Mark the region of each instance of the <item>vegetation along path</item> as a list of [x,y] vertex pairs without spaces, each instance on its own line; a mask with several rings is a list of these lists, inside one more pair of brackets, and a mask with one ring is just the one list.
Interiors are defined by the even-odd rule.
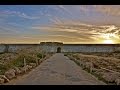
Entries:
[[11,81],[8,83],[6,84],[11,85],[104,85],[104,83],[96,79],[96,78],[85,71],[81,69],[82,68],[78,66],[72,61],[61,53],[57,53],[50,58],[46,60],[33,70],[26,75],[23,76],[18,79]]

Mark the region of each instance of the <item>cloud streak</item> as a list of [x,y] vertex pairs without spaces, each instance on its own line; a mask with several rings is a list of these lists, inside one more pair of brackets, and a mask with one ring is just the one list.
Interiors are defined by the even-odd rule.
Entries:
[[97,40],[108,39],[113,39],[117,40],[120,39],[120,28],[116,26],[112,25],[107,25],[103,26],[99,25],[98,27],[98,25],[94,25],[76,22],[74,23],[75,22],[69,23],[65,23],[65,22],[62,24],[54,24],[50,26],[39,27],[35,26],[37,27],[33,27],[33,29],[42,30],[49,32],[49,34],[50,34],[54,35],[52,36],[59,35],[59,37],[64,36],[64,38],[66,38],[70,37],[71,39],[73,36],[75,41],[81,41],[79,40],[86,42],[97,42],[95,43],[100,42]]
[[16,11],[4,10],[5,11],[1,11],[0,14],[9,15],[13,16],[17,16],[27,19],[39,19],[41,17],[36,17],[30,16],[24,13],[22,13],[18,11]]
[[120,16],[120,6],[116,5],[96,5],[92,6],[95,7],[97,11],[105,13],[109,15]]
[[62,5],[58,5],[59,8],[71,15],[73,15],[72,12],[71,12],[66,8],[64,8],[66,7]]

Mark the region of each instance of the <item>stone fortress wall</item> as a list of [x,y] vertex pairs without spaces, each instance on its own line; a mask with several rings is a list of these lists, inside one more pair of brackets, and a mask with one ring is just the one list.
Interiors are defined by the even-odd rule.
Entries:
[[118,44],[64,44],[60,42],[42,42],[39,44],[0,44],[0,53],[7,52],[15,52],[19,49],[28,48],[37,47],[41,49],[46,52],[57,52],[57,48],[59,47],[61,48],[61,52],[111,52],[118,51],[119,48],[120,50],[120,45]]
[[28,48],[39,47],[39,44],[0,44],[0,53],[7,52],[16,52],[18,50]]

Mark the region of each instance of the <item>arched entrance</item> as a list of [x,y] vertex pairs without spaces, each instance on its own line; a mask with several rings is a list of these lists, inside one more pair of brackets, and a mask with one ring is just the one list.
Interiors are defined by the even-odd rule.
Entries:
[[61,47],[58,47],[57,49],[57,53],[61,53]]

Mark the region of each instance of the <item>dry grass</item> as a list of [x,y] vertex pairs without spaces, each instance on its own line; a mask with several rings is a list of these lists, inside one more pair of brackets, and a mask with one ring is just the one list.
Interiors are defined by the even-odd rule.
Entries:
[[107,53],[101,52],[103,53],[99,52],[96,52],[98,53],[83,53],[81,54],[89,55],[100,56],[104,57],[108,57],[120,59],[120,52],[118,53],[119,52]]
[[36,47],[31,47],[33,48],[26,48],[16,51],[18,52],[12,53],[6,53],[0,54],[0,75],[6,73],[4,72],[11,68],[18,67],[23,67],[24,65],[24,58],[26,60],[26,64],[33,63],[38,63],[41,59],[46,57],[47,53],[43,52],[43,51]]
[[[116,84],[115,79],[120,79],[120,59],[119,59],[115,57],[108,57],[110,56],[106,57],[104,55],[104,52],[102,57],[102,53],[99,53],[101,55],[97,55],[99,54],[97,53],[93,53],[93,56],[91,52],[91,54],[85,53],[84,54],[80,53],[75,53],[73,54],[68,54],[68,55],[66,54],[69,58],[73,60],[85,70],[94,75],[99,79],[107,83],[109,83]],[[114,54],[106,53],[105,55],[114,55]],[[118,55],[120,53],[115,54]],[[91,69],[92,67],[92,71]]]

